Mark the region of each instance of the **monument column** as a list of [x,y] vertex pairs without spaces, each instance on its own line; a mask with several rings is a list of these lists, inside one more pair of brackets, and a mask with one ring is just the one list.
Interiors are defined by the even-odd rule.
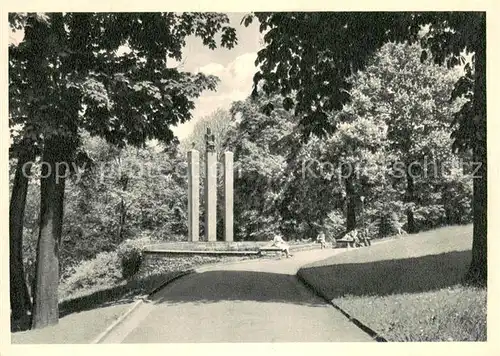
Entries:
[[210,133],[210,129],[207,129],[206,140],[206,158],[205,162],[206,166],[206,170],[204,190],[205,194],[205,241],[216,241],[216,228],[217,222],[216,218],[217,202],[217,158],[215,150],[214,135]]
[[224,153],[224,181],[223,185],[224,189],[224,241],[234,241],[233,234],[233,153],[228,151]]
[[192,150],[188,151],[188,241],[193,242],[199,241],[199,152],[193,148]]

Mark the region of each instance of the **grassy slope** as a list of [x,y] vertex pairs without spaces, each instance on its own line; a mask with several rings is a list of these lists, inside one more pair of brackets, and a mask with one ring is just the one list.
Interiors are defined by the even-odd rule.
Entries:
[[472,226],[449,227],[404,237],[395,241],[377,244],[369,248],[363,248],[306,266],[298,273],[336,304],[386,338],[393,341],[486,340],[486,291],[461,286],[460,282],[469,264],[472,241]]

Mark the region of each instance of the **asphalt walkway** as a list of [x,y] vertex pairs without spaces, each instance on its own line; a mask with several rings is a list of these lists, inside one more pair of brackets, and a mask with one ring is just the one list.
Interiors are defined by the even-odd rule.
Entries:
[[350,322],[339,312],[314,294],[297,280],[295,274],[300,267],[308,263],[330,257],[342,250],[325,249],[300,252],[295,253],[292,258],[277,260],[258,260],[230,265],[208,267],[197,273],[183,277],[167,286],[155,295],[149,303],[145,303],[138,308],[101,342],[105,343],[180,343],[203,342],[306,342],[373,341],[370,337]]

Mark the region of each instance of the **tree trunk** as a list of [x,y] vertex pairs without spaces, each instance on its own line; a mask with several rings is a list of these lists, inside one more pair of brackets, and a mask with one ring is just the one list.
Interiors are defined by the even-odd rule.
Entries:
[[[125,228],[126,218],[127,208],[122,194],[121,199],[119,206],[119,216],[118,237],[119,243],[123,242],[124,236],[124,232]],[[127,176],[122,176],[121,180],[122,188],[122,192],[128,191],[127,190],[129,179]]]
[[9,221],[10,241],[9,239],[10,259],[10,294],[11,320],[18,320],[27,318],[31,309],[31,302],[29,293],[26,282],[23,261],[23,224],[27,192],[28,190],[29,176],[31,172],[32,161],[35,157],[33,150],[28,148],[19,154],[10,203]]
[[[28,288],[29,291],[31,296],[33,296],[35,289],[35,277],[33,272],[30,273],[29,269],[26,269],[25,272],[26,280]],[[32,241],[36,241],[39,234],[40,210],[38,214],[36,221],[38,222],[38,226],[32,231]],[[36,257],[35,260],[35,266],[33,267],[36,267]]]
[[118,241],[120,244],[123,240],[123,232],[125,221],[125,206],[124,201],[122,196],[121,201],[119,206],[119,210],[118,235]]
[[474,179],[473,187],[474,191],[473,196],[473,206],[474,218],[473,235],[472,260],[466,278],[466,282],[475,285],[487,286],[487,199],[486,156],[481,159],[482,153],[477,151],[475,162],[482,162],[482,167],[476,174],[480,176]]
[[355,198],[354,189],[353,175],[349,175],[345,180],[346,188],[346,193],[347,205],[346,209],[347,219],[347,230],[348,232],[356,228],[356,202]]
[[475,174],[473,185],[473,207],[474,217],[472,259],[470,267],[466,277],[466,282],[471,284],[487,286],[487,154],[486,131],[486,40],[485,36],[486,24],[485,14],[479,14],[481,17],[481,27],[480,29],[481,37],[475,53],[475,74],[474,93],[475,125],[474,130],[476,135],[473,147],[474,163],[480,165],[479,169]]
[[454,222],[451,209],[447,208],[445,208],[445,220],[447,225],[451,225],[455,223]]
[[63,215],[63,206],[66,166],[55,164],[62,161],[65,147],[52,141],[48,141],[45,145],[43,160],[44,164],[42,169],[41,188],[41,205],[39,238],[38,238],[34,297],[33,302],[33,308],[32,329],[40,328],[58,323],[59,316],[58,303],[59,265],[59,250],[61,238]]
[[[414,180],[412,175],[410,171],[407,169],[407,181],[406,202],[410,203],[414,202]],[[414,217],[413,209],[412,207],[408,207],[406,211],[407,219],[407,232],[409,233],[413,233],[417,232],[416,225]]]
[[309,229],[308,234],[304,237],[305,239],[309,238],[313,238],[313,239],[317,236],[318,232],[316,227],[311,221],[311,219],[310,218],[307,222]]

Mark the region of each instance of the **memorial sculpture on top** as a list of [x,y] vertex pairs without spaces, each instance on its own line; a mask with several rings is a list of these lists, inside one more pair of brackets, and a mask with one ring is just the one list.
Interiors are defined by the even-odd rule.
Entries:
[[211,129],[209,128],[207,128],[205,136],[206,147],[206,151],[209,152],[215,152],[215,137],[213,133],[211,133]]

